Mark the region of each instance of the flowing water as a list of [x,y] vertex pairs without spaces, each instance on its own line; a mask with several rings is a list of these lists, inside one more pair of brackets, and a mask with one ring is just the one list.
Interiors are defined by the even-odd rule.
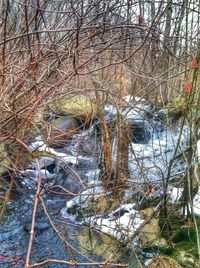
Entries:
[[[115,242],[109,242],[104,238],[99,238],[97,233],[92,232],[88,234],[83,223],[70,218],[62,218],[61,211],[65,206],[67,201],[71,199],[73,196],[63,191],[63,187],[72,193],[77,194],[86,187],[88,183],[94,182],[98,182],[99,176],[99,159],[101,154],[100,145],[100,140],[96,139],[90,130],[76,135],[71,139],[68,140],[66,146],[61,149],[54,149],[59,160],[46,159],[47,171],[45,171],[45,167],[41,165],[41,171],[43,182],[43,186],[42,197],[53,223],[66,239],[69,244],[78,251],[66,249],[66,246],[53,229],[48,219],[43,210],[41,203],[38,206],[35,229],[35,233],[31,258],[32,263],[50,258],[69,260],[74,260],[77,262],[104,261],[111,253],[107,250],[108,247],[111,252],[120,250]],[[12,198],[8,204],[3,221],[0,225],[0,267],[14,267],[19,268],[24,267],[25,260],[29,241],[35,190],[36,188],[37,172],[33,163],[25,173],[21,173],[16,180],[16,187],[12,194]],[[173,155],[174,149],[179,136],[178,128],[172,129],[168,128],[155,130],[155,127],[150,127],[151,131],[151,138],[148,144],[131,143],[129,158],[129,167],[131,174],[131,180],[140,184],[149,182],[157,184],[167,175],[167,164]],[[124,253],[120,257],[116,257],[116,261],[129,262],[129,267],[141,267],[132,251],[124,249]],[[181,173],[184,168],[183,162],[179,161],[173,167],[171,176]],[[186,146],[187,136],[187,128],[185,128],[181,140],[182,146]],[[67,267],[63,264],[47,264],[43,267]],[[34,145],[41,144],[37,141]],[[98,239],[100,243],[96,244]],[[99,250],[96,249],[98,244]],[[88,239],[91,235],[92,239]]]

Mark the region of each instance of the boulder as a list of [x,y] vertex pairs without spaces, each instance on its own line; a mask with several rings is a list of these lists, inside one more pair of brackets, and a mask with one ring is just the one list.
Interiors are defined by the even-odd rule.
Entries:
[[155,245],[156,242],[158,237],[159,237],[160,231],[159,223],[159,219],[154,216],[155,217],[151,217],[154,211],[153,207],[151,207],[140,211],[141,218],[144,220],[148,220],[150,217],[150,219],[142,228],[139,233],[140,243],[141,241],[142,246]]
[[68,116],[60,116],[60,117],[56,119],[53,123],[49,125],[49,127],[44,129],[43,134],[45,140],[48,140],[48,145],[49,145],[54,148],[60,148],[65,146],[66,144],[66,138],[72,137],[79,129],[79,125],[76,119],[72,117]]
[[76,118],[82,118],[86,119],[86,118],[90,119],[95,117],[97,113],[97,105],[92,102],[87,96],[79,94],[68,94],[64,96],[63,97],[56,100],[51,104],[50,103],[50,108],[52,112],[58,115],[67,116],[65,115],[70,115]]
[[52,124],[52,131],[56,132],[57,131],[59,132],[60,131],[62,132],[63,131],[67,133],[68,132],[70,133],[75,131],[75,129],[76,131],[78,127],[78,123],[77,120],[71,117],[67,116],[61,116],[55,120]]
[[[12,142],[8,142],[2,143],[0,145],[0,175],[2,175],[7,172],[9,171],[11,172],[16,166],[20,169],[23,168],[27,168],[30,164],[32,160],[32,156],[28,150],[22,146],[21,146],[15,142],[10,141]],[[17,158],[17,162],[16,160]]]
[[188,106],[187,99],[183,97],[179,97],[174,99],[166,105],[166,109],[168,110],[168,116],[170,121],[176,123],[178,119],[182,116],[186,115],[188,111]]

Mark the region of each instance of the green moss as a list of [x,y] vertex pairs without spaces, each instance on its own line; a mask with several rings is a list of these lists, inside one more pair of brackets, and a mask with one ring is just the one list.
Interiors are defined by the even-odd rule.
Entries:
[[174,256],[174,255],[176,252],[175,248],[171,247],[162,247],[161,249],[160,247],[160,252],[168,256]]
[[197,242],[196,237],[196,231],[192,228],[182,227],[180,230],[175,233],[172,239],[172,242],[176,243],[177,245],[177,243],[186,242],[192,242],[196,243]]
[[175,232],[172,238],[172,242],[175,243],[176,247],[177,248],[181,251],[184,251],[190,254],[195,258],[198,258],[197,242],[196,231],[194,226],[190,227],[184,226]]
[[[168,207],[168,216],[170,221],[173,228],[172,232],[172,236],[185,224],[185,220],[179,215],[178,211],[175,206],[170,206],[172,207]],[[167,224],[167,222],[164,209],[161,209],[160,211],[159,224],[161,231],[161,236],[162,236],[167,239],[169,239],[169,230]]]
[[[164,247],[160,248],[160,252],[166,255],[171,257],[181,263],[182,263],[183,257],[184,255],[184,262],[188,260],[189,261],[194,260],[195,262],[198,258],[197,240],[196,235],[196,231],[194,225],[188,226],[186,224],[186,219],[180,217],[175,211],[171,210],[170,216],[170,220],[173,228],[172,233],[172,235],[170,241],[173,245],[170,247]],[[162,235],[166,237],[168,236],[168,231],[166,227],[166,220],[164,216],[164,212],[162,211],[160,219],[160,226],[164,226],[162,230]],[[197,225],[199,226],[200,220],[198,217],[197,221]],[[185,267],[189,267],[191,266],[187,266]]]
[[145,253],[154,253],[158,251],[158,248],[160,251],[159,247],[154,245],[155,246],[149,246],[142,248],[142,251]]
[[[169,219],[171,223],[173,230],[169,239],[169,231],[167,225],[165,214],[163,209],[160,212],[159,224],[161,229],[161,236],[167,239],[171,246],[165,247],[161,247],[160,250],[161,253],[170,257],[176,260],[181,264],[187,261],[191,262],[192,259],[194,262],[197,261],[198,257],[197,242],[195,226],[191,223],[187,225],[187,220],[179,215],[178,209],[174,206],[168,207],[169,215]],[[200,218],[196,218],[197,226],[200,226]],[[183,266],[186,267],[191,267],[189,266]]]
[[95,117],[97,112],[97,107],[87,96],[79,94],[67,94],[56,100],[50,104],[50,108],[54,113],[62,115],[68,115],[70,114],[74,116],[74,117],[78,117],[83,116],[84,118],[87,117]]
[[166,106],[167,110],[168,108],[169,114],[174,115],[179,113],[182,114],[186,113],[187,109],[187,102],[186,98],[182,97],[178,97],[180,98],[176,98],[172,101],[167,104]]

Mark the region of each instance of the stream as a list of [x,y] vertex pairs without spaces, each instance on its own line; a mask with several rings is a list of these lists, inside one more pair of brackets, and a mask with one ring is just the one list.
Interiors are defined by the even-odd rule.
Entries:
[[[92,233],[85,235],[88,220],[78,221],[73,215],[62,213],[67,201],[71,200],[75,194],[78,194],[89,186],[99,183],[99,160],[101,153],[100,145],[102,141],[93,134],[94,125],[87,130],[81,132],[66,140],[66,145],[62,148],[49,148],[56,155],[56,159],[51,157],[43,157],[40,163],[40,170],[43,183],[42,197],[51,220],[58,230],[66,239],[70,246],[77,250],[69,250],[52,227],[40,203],[38,207],[36,218],[35,233],[31,258],[31,263],[39,262],[48,258],[56,259],[71,260],[78,262],[99,262],[104,261],[107,256],[104,251],[99,251],[100,255],[97,251],[89,249],[86,245],[91,243],[90,247],[94,248],[91,241],[87,237]],[[12,194],[12,198],[9,202],[6,210],[3,222],[0,223],[0,267],[12,267],[19,268],[24,267],[29,240],[34,202],[34,196],[37,184],[37,173],[35,163],[32,163],[27,170],[21,172],[16,179],[16,186]],[[167,168],[169,161],[173,156],[175,146],[180,134],[178,124],[171,127],[162,127],[160,121],[150,120],[148,123],[148,128],[150,132],[150,138],[148,142],[141,143],[134,141],[130,144],[129,161],[129,168],[131,175],[130,183],[137,183],[141,188],[141,195],[144,191],[150,182],[159,196],[162,194],[162,190],[158,189],[162,179],[166,177],[167,173]],[[115,258],[115,262],[129,263],[129,267],[141,267],[140,262],[144,264],[146,258],[140,254],[134,254],[132,249],[124,249],[124,253]],[[178,160],[172,168],[171,177],[179,176],[184,170],[184,163]],[[184,128],[181,138],[181,145],[183,149],[187,146],[187,128]],[[32,148],[41,148],[45,146],[38,136],[36,141],[31,144]],[[65,264],[48,264],[42,267],[66,267]],[[101,236],[98,248],[102,244],[105,251],[106,246],[104,244],[105,240]],[[126,193],[130,196],[130,190]],[[63,191],[64,187],[68,192]],[[92,237],[96,236],[93,232]]]

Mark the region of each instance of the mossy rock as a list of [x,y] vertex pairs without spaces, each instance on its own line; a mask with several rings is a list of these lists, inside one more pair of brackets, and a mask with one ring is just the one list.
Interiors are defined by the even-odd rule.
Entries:
[[52,124],[52,131],[71,132],[73,132],[77,130],[78,129],[78,125],[77,120],[71,117],[67,116],[61,116],[55,120]]
[[12,169],[16,167],[16,166],[20,169],[26,169],[29,165],[33,159],[33,157],[28,150],[16,142],[10,141],[12,142],[1,143],[0,146],[0,175],[2,175],[10,171],[12,172]]
[[44,128],[42,131],[44,138],[47,139],[48,137],[48,145],[52,147],[61,147],[61,148],[66,145],[66,138],[72,137],[80,128],[76,119],[68,116],[61,116],[55,120],[48,128]]
[[175,120],[176,119],[178,119],[183,115],[187,113],[188,105],[187,107],[187,102],[186,98],[180,97],[181,98],[176,98],[172,101],[167,104],[166,107],[167,108],[169,117]]
[[182,266],[177,262],[173,259],[169,257],[165,256],[156,256],[158,257],[154,257],[151,261],[147,267],[148,268],[182,268]]
[[[187,220],[176,215],[175,211],[172,211],[170,216],[170,220],[173,227],[173,228],[170,241],[173,246],[169,247],[162,247],[160,248],[160,252],[173,258],[179,262],[184,267],[189,267],[193,268],[195,267],[199,267],[197,263],[198,261],[198,257],[197,240],[195,227],[192,221],[187,221]],[[162,231],[163,236],[167,238],[168,236],[168,231],[164,227]],[[160,222],[160,226],[165,226],[165,224],[161,218]],[[198,227],[200,223],[200,218],[196,218]]]
[[152,217],[153,211],[154,213],[153,207],[151,207],[144,210],[140,211],[141,218],[145,220],[148,220],[150,217],[150,219],[143,227],[140,231],[139,235],[141,244],[144,246],[146,246],[150,244],[152,245],[157,240],[160,233],[159,220],[156,216]]
[[76,118],[86,118],[90,119],[95,117],[97,114],[97,105],[90,100],[87,96],[79,94],[78,95],[72,94],[68,94],[52,102],[49,107],[55,114],[62,115],[71,115]]
[[76,235],[81,247],[81,251],[84,255],[88,253],[88,251],[103,258],[103,260],[109,260],[107,259],[116,260],[121,254],[121,246],[119,242],[118,242],[113,238],[112,237],[105,234],[101,233],[98,232],[93,229],[86,228],[83,232],[79,233],[76,234]]

